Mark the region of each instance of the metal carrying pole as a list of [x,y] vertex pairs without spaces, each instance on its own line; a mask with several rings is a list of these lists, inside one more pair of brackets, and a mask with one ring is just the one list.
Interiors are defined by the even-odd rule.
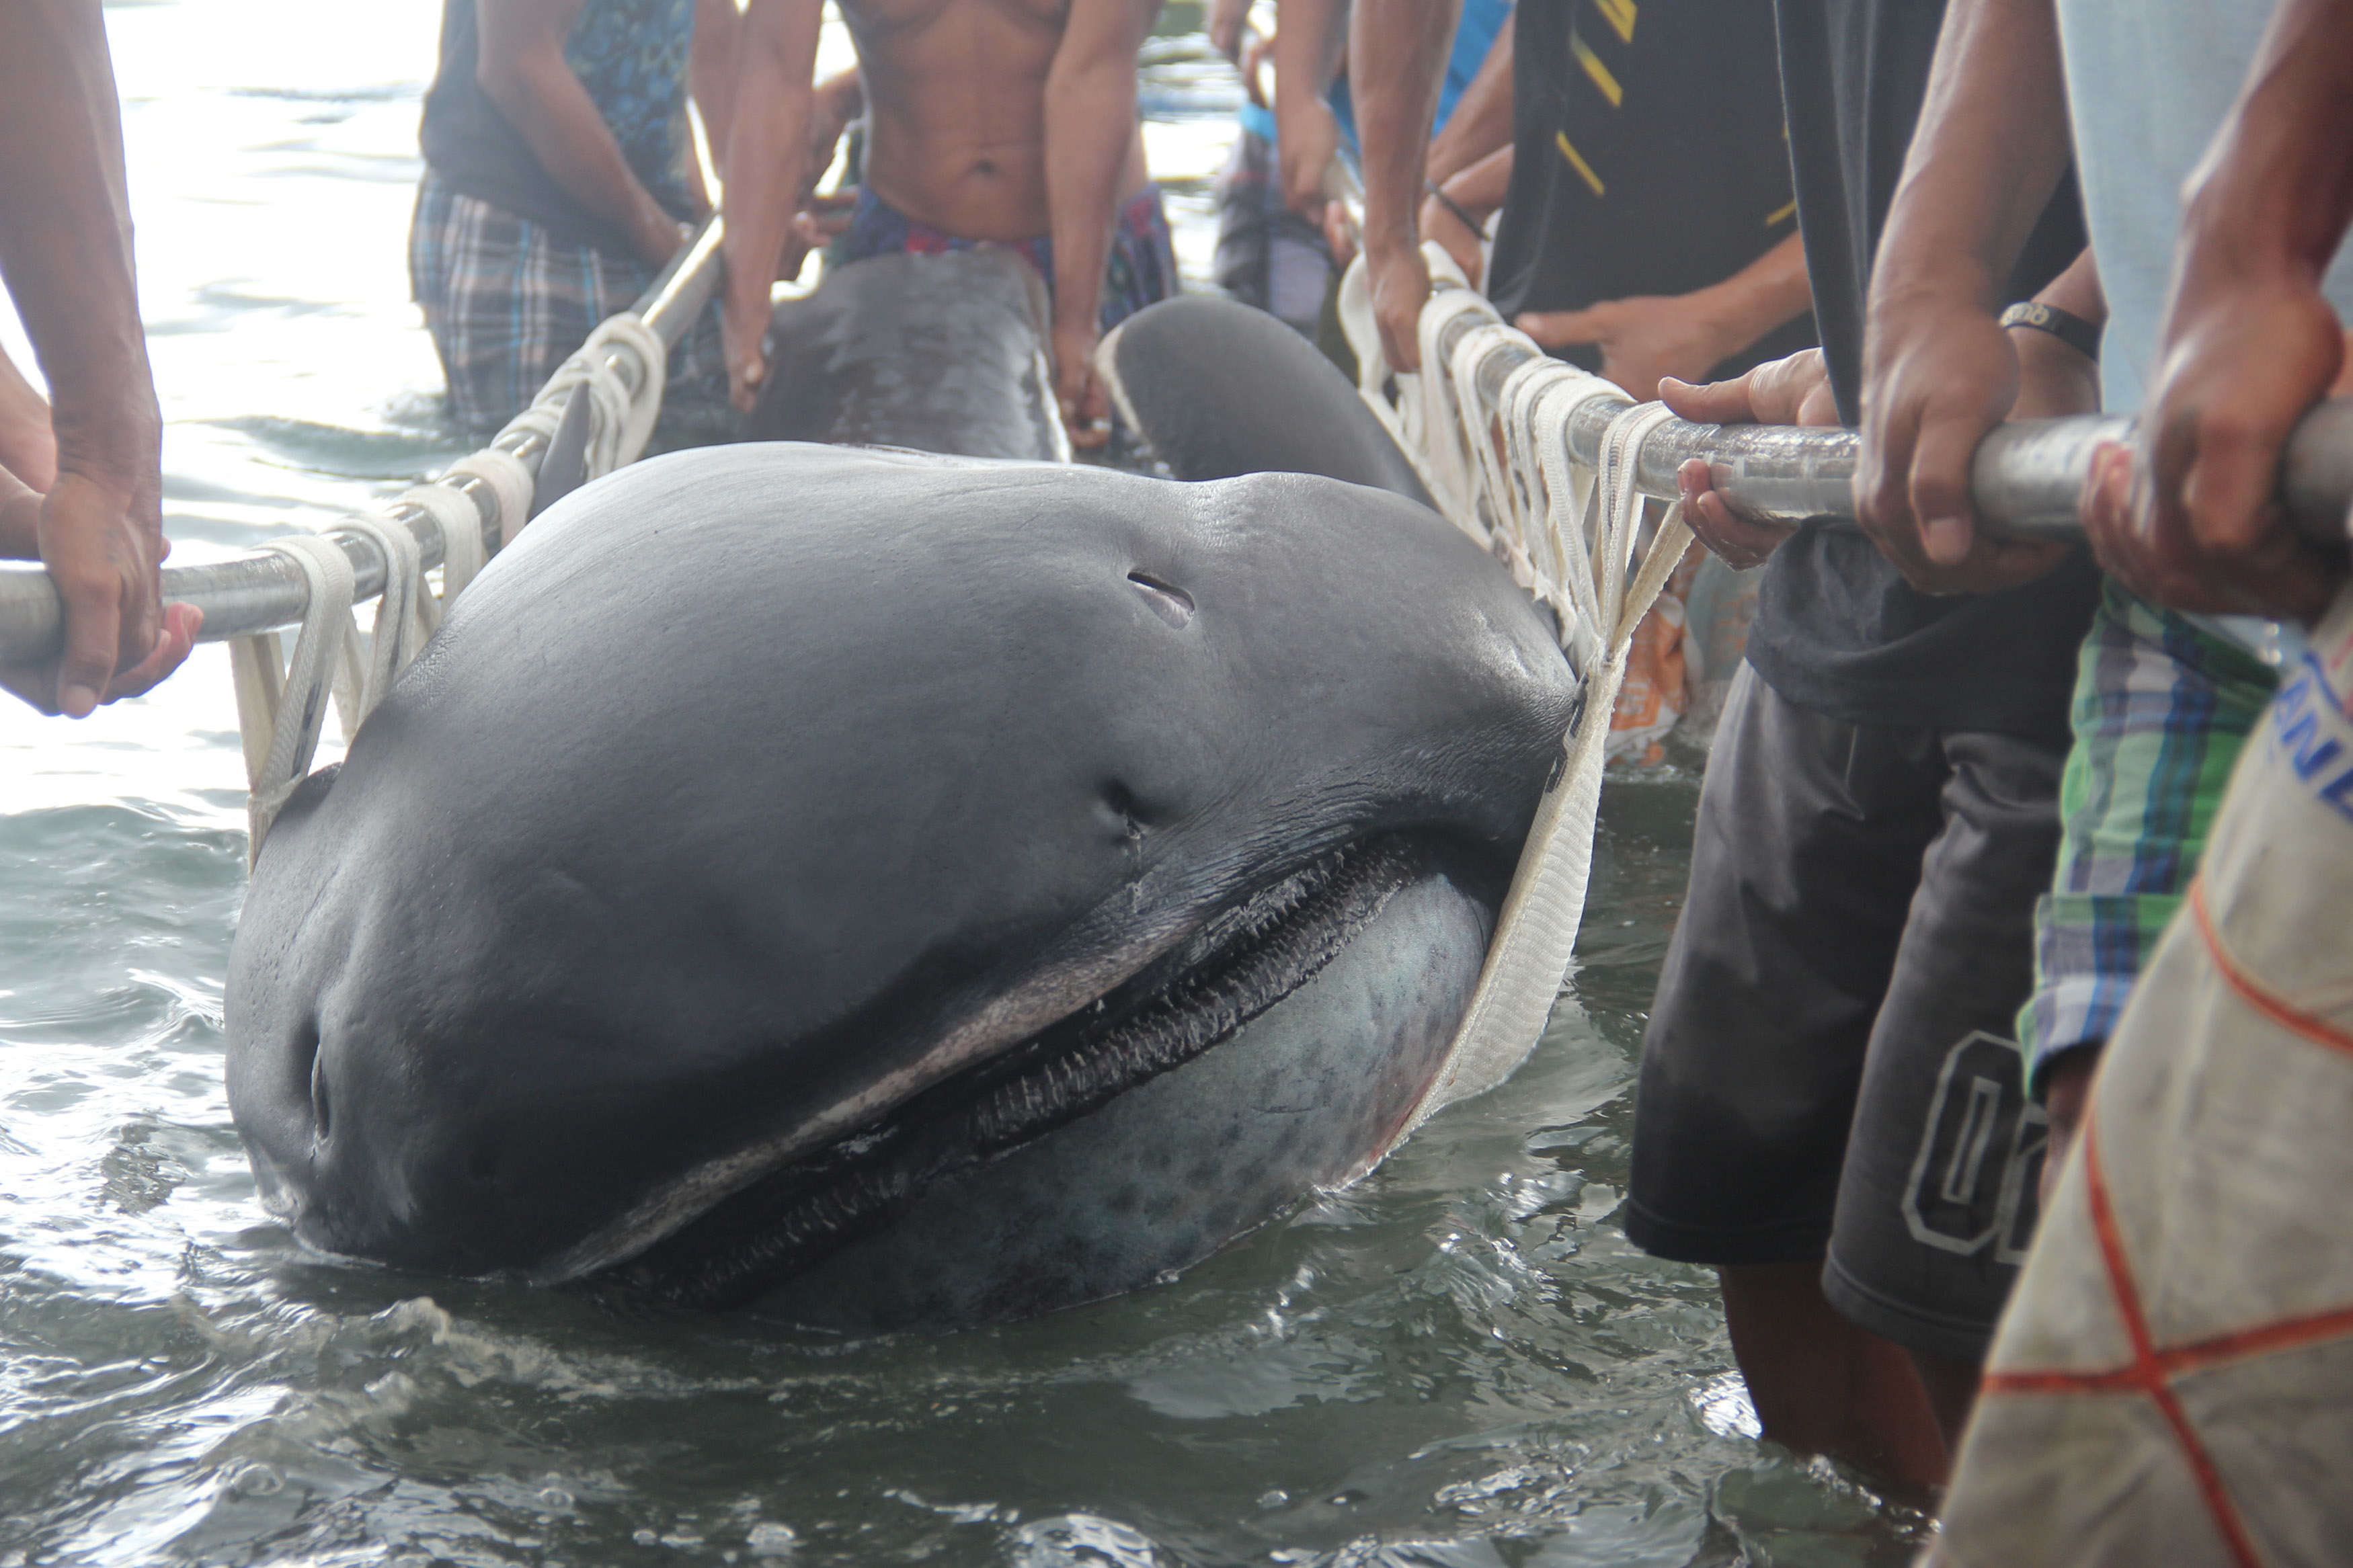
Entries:
[[[1642,446],[1636,479],[1642,493],[1667,500],[1677,494],[1675,472],[1690,458],[1708,460],[1717,487],[1758,516],[1792,522],[1853,518],[1850,488],[1859,440],[1852,430],[1697,424],[1676,420],[1657,426]],[[2093,416],[2003,425],[1987,437],[1973,459],[1972,493],[1980,519],[1997,531],[2060,540],[2079,539],[2076,497],[2096,445],[2129,438],[2133,422],[2121,416]],[[308,598],[300,568],[274,552],[163,573],[163,601],[193,603],[204,611],[203,641],[230,638],[299,623]],[[2344,542],[2353,498],[2353,397],[2326,402],[2305,416],[2283,460],[2281,490],[2291,523],[2315,541]],[[669,343],[678,341],[716,288],[721,227],[716,217],[708,221],[636,305],[637,313]],[[0,663],[30,662],[55,651],[61,635],[61,603],[45,571],[34,565],[0,566]],[[1597,462],[1609,424],[1633,400],[1596,398],[1580,406],[1567,431],[1567,446],[1579,462]],[[353,564],[360,601],[381,594],[385,566],[375,544],[353,535],[338,540]],[[1478,384],[1492,398],[1514,369],[1542,355],[1531,347],[1498,343],[1478,365]],[[396,507],[393,513],[415,531],[428,568],[442,559],[439,529],[417,507]],[[494,441],[535,470],[545,444],[535,433]],[[617,349],[610,363],[635,388],[647,370],[634,353]],[[436,479],[461,489],[489,516],[488,487],[470,477]],[[1440,353],[1449,353],[1474,322],[1467,316],[1450,322],[1440,336]]]
[[[1851,487],[1860,439],[1852,430],[1697,424],[1677,420],[1657,426],[1642,445],[1635,482],[1643,494],[1666,500],[1677,495],[1676,472],[1691,458],[1709,461],[1716,487],[1758,516],[1794,523],[1823,519],[1853,520]],[[2082,538],[2076,499],[2096,445],[2130,439],[2134,423],[2124,416],[2093,416],[2003,425],[1985,437],[1973,458],[1972,496],[1978,515],[1990,531],[2070,542]],[[2306,416],[2291,439],[2282,468],[2282,492],[2292,524],[2316,542],[2346,542],[2348,504],[2353,504],[2353,397],[2322,403]],[[1567,428],[1567,446],[1579,462],[1598,463],[1608,425],[1633,401],[1597,398],[1581,405]],[[1543,354],[1528,346],[1498,344],[1477,365],[1477,385],[1493,400],[1512,371]],[[1449,354],[1476,322],[1473,317],[1457,316],[1440,335],[1440,352]]]
[[[201,565],[166,568],[162,574],[162,603],[193,603],[204,615],[200,640],[216,642],[300,623],[309,600],[305,578],[297,563],[273,552]],[[697,318],[718,284],[721,225],[716,217],[706,222],[632,308],[666,343],[675,344]],[[62,636],[62,604],[46,571],[35,564],[0,566],[0,663],[28,663],[56,652]],[[375,542],[346,533],[336,540],[354,567],[357,602],[382,594],[386,564]],[[396,504],[388,515],[409,527],[419,543],[427,568],[441,563],[444,548],[439,528],[421,508]],[[430,482],[456,488],[473,501],[487,531],[504,527],[489,485],[470,476],[444,476]],[[546,439],[535,432],[502,433],[491,446],[512,454],[535,472],[545,452]],[[607,362],[636,394],[649,370],[636,351],[620,346]],[[502,542],[492,532],[487,541],[494,550]]]

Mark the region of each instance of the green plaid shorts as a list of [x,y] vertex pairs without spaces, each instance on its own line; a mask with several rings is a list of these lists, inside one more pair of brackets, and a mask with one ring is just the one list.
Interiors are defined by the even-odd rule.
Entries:
[[2036,910],[2035,989],[2020,1014],[2019,1035],[2038,1096],[2045,1066],[2064,1051],[2106,1040],[2135,981],[2194,875],[2237,754],[2276,691],[2276,673],[2246,648],[2137,596],[2108,580],[2080,655],[2072,713],[2074,742],[2060,786],[2063,837],[2053,887]]

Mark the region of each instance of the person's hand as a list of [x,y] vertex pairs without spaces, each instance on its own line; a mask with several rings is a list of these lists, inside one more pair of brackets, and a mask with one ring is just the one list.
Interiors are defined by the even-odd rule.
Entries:
[[1454,211],[1434,195],[1425,197],[1419,219],[1421,232],[1440,243],[1474,289],[1482,287],[1482,234],[1470,227]]
[[27,665],[0,666],[0,684],[44,713],[85,717],[101,703],[143,693],[174,671],[189,653],[202,617],[192,605],[158,605],[159,568],[169,548],[162,534],[157,494],[104,483],[68,470],[44,497],[20,489],[0,509],[0,555],[42,559],[65,604],[64,648],[57,658]]
[[[7,466],[0,463],[0,559],[31,560],[38,558],[38,521],[43,498],[41,490],[26,486]],[[54,486],[54,475],[47,482]]]
[[1570,311],[1523,312],[1514,324],[1546,349],[1589,343],[1602,351],[1601,374],[1640,401],[1652,400],[1665,377],[1694,383],[1741,344],[1725,345],[1723,331],[1706,312],[1682,297],[1639,296],[1599,302],[1586,309]]
[[1373,309],[1386,362],[1394,373],[1407,374],[1419,371],[1419,326],[1422,309],[1432,290],[1425,260],[1415,245],[1368,247],[1366,253]]
[[2304,278],[2202,278],[2192,266],[2178,284],[2162,340],[2166,344],[2133,451],[2107,446],[2096,453],[2079,509],[2102,565],[2142,596],[2185,610],[2264,615],[2310,620],[2327,606],[2344,580],[2344,567],[2290,530],[2274,495],[2281,454],[2296,421],[2328,390],[2346,353],[2342,329],[2324,297]]
[[1275,107],[1269,100],[1265,86],[1264,72],[1271,62],[1275,42],[1274,35],[1252,35],[1240,49],[1236,62],[1249,103],[1261,110],[1271,110]]
[[805,250],[821,250],[851,228],[859,198],[854,191],[812,195],[794,218],[795,232]]
[[1361,242],[1361,233],[1345,202],[1332,201],[1325,204],[1322,222],[1323,233],[1334,268],[1344,272],[1356,258]]
[[1282,123],[1278,142],[1278,157],[1283,198],[1290,211],[1320,226],[1326,204],[1325,175],[1337,153],[1340,135],[1336,120],[1328,106],[1318,98]]
[[648,267],[659,272],[687,242],[691,233],[691,228],[649,200],[637,226],[633,237],[633,246],[638,257]]
[[[1704,424],[1760,424],[1834,426],[1840,422],[1820,351],[1809,349],[1756,367],[1731,380],[1696,386],[1671,377],[1659,384],[1660,397],[1678,417]],[[1795,531],[1794,526],[1750,516],[1714,488],[1711,469],[1705,459],[1692,458],[1679,468],[1677,478],[1684,521],[1705,546],[1736,570],[1748,570],[1759,564]]]
[[722,348],[728,373],[731,400],[740,411],[749,413],[755,404],[766,374],[766,338],[774,314],[769,291],[774,281],[797,279],[810,247],[797,221],[788,224],[779,259],[772,268],[754,268],[740,276],[733,270],[734,256],[729,256],[730,268],[722,306]]
[[2100,384],[2097,362],[2048,331],[2021,326],[2006,329],[2020,366],[2020,389],[2008,415],[2010,420],[2053,418],[2097,413],[2100,406]]
[[51,422],[51,411],[45,398],[26,381],[4,351],[0,351],[0,468],[37,493],[54,485],[57,470],[57,446]]
[[1972,458],[1983,436],[2010,415],[2021,391],[2021,366],[2009,334],[1982,309],[1935,300],[1874,301],[1862,392],[1862,443],[1853,483],[1858,522],[1913,586],[1931,595],[1989,592],[2015,586],[2048,573],[2069,553],[2065,543],[1992,538],[1976,528],[1969,487]]
[[750,413],[757,399],[766,374],[766,337],[774,313],[764,284],[755,295],[747,289],[739,289],[730,284],[722,307],[722,346],[728,374],[731,402],[740,412]]
[[1051,337],[1058,405],[1074,449],[1100,448],[1109,443],[1111,409],[1109,394],[1094,368],[1094,354],[1100,333],[1093,321],[1080,323],[1056,323]]
[[1214,49],[1229,62],[1239,65],[1243,33],[1250,8],[1250,0],[1212,0],[1206,22],[1206,32]]

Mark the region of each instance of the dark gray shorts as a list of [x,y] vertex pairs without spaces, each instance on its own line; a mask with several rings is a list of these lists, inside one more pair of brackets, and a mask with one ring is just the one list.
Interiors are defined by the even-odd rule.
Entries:
[[2031,1232],[2045,1121],[2025,1100],[2012,1026],[2031,983],[2031,912],[2050,885],[2059,831],[2055,799],[2064,747],[2005,735],[1858,726],[1788,704],[1743,666],[1715,742],[1696,820],[1690,892],[1667,956],[1643,1046],[1626,1230],[1647,1252],[1716,1266],[1823,1258],[1827,1297],[1850,1320],[1904,1346],[1958,1360],[1980,1360]]

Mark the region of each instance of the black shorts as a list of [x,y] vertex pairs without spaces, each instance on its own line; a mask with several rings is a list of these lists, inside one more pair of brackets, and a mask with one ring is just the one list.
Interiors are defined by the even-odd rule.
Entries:
[[1695,825],[1690,891],[1664,964],[1643,1046],[1626,1228],[1638,1246],[1664,1258],[1718,1266],[1824,1258],[1824,1291],[1843,1316],[1904,1346],[1957,1360],[1980,1360],[2031,1232],[2045,1121],[2024,1095],[2013,1021],[2031,987],[2032,910],[2051,880],[2059,832],[2055,796],[2064,747],[2007,735],[1859,726],[1789,704],[1743,666],[1715,742]]

